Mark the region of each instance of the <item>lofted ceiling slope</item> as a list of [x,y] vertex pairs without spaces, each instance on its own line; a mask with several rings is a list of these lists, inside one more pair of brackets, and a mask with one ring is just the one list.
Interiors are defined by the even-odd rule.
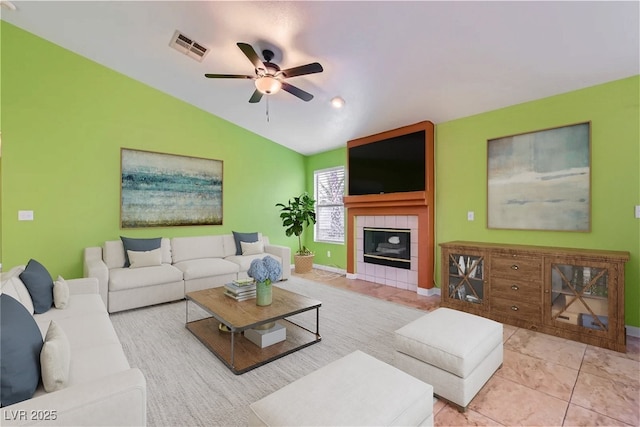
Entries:
[[[190,1],[12,1],[17,10],[2,9],[2,19],[94,61],[187,102],[300,153],[308,155],[344,146],[346,141],[425,120],[438,123],[640,74],[639,5],[637,1],[496,2],[474,1],[352,2],[324,1],[272,2]],[[305,102],[283,91],[269,97],[269,122],[266,116],[266,96],[257,105],[248,102],[254,88],[252,80],[205,79],[204,73],[253,74],[253,67],[235,43],[249,42],[257,51],[270,47],[276,53],[273,61],[286,68],[318,61],[325,72],[292,78],[287,81],[314,95],[313,101]],[[177,29],[210,49],[203,62],[198,62],[169,47],[170,38]],[[347,101],[343,109],[331,108],[330,99],[339,95]]]

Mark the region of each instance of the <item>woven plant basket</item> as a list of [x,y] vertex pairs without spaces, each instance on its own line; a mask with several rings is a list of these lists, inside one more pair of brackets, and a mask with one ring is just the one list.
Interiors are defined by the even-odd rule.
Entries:
[[295,273],[307,273],[312,271],[313,265],[314,255],[294,255]]

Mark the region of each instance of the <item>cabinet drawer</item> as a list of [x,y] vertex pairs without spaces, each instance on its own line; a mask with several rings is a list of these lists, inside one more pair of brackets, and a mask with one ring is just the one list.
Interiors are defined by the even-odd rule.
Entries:
[[511,300],[528,303],[538,304],[541,300],[541,286],[540,282],[526,282],[514,279],[500,278],[496,277],[491,280],[491,286],[492,294],[501,297]]
[[511,278],[532,281],[540,280],[542,269],[542,263],[541,259],[535,258],[525,258],[517,256],[517,253],[510,256],[504,255],[491,255],[491,274],[495,276]]
[[529,321],[533,323],[539,323],[541,316],[541,305],[533,303],[524,303],[522,302],[493,296],[491,299],[491,312],[497,314],[507,316],[511,318]]

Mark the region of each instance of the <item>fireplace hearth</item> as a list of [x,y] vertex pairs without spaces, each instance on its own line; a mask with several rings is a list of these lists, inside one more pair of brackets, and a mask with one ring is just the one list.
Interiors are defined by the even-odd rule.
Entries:
[[382,228],[364,227],[363,231],[364,235],[363,259],[365,263],[381,265],[404,269],[411,269],[411,229]]

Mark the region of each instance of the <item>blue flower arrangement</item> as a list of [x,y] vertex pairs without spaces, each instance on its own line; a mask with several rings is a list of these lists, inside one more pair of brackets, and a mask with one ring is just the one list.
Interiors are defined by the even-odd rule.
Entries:
[[280,278],[282,271],[281,264],[272,257],[268,255],[261,259],[255,259],[251,262],[249,270],[247,272],[248,276],[252,277],[259,283],[266,282],[270,284]]

